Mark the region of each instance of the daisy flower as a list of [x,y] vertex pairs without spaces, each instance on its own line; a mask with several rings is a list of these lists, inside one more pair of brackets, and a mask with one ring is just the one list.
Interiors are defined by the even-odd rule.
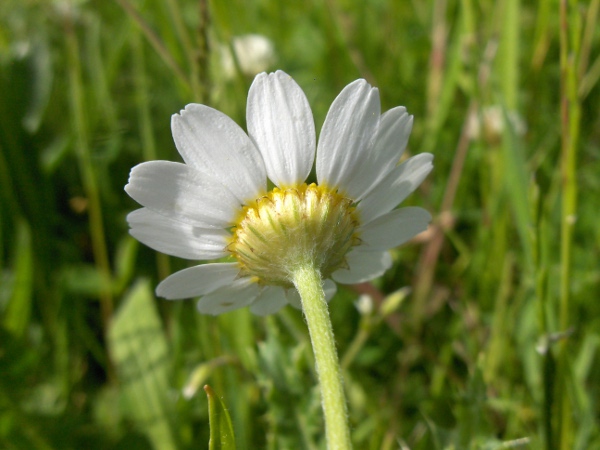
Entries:
[[[410,134],[413,120],[404,107],[396,107],[381,115],[378,90],[360,79],[345,87],[330,107],[317,142],[313,117],[307,98],[296,82],[283,71],[258,74],[250,88],[247,105],[247,134],[228,116],[205,105],[191,104],[172,118],[171,125],[175,144],[185,163],[154,161],[141,163],[132,169],[125,191],[144,207],[127,215],[131,235],[155,250],[185,259],[223,261],[201,264],[175,273],[158,284],[157,294],[168,299],[199,297],[199,312],[215,315],[246,306],[259,315],[274,313],[288,303],[300,308],[300,298],[294,286],[293,274],[298,265],[310,261],[321,274],[327,296],[332,297],[337,283],[352,284],[366,281],[382,275],[392,264],[388,250],[405,242],[426,229],[431,219],[429,212],[417,207],[396,208],[422,181],[432,168],[433,155],[427,153],[416,155],[399,164]],[[317,183],[306,183],[314,164]]]

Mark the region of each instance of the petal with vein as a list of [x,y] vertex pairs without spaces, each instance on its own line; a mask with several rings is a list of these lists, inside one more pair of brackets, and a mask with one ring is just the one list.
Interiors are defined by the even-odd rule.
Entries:
[[368,157],[363,161],[363,168],[360,174],[365,183],[363,192],[354,199],[359,200],[369,193],[398,163],[405,149],[412,129],[413,117],[407,113],[405,107],[400,106],[388,111],[381,116],[375,144]]
[[398,166],[386,175],[366,197],[361,200],[357,207],[357,211],[362,219],[362,223],[366,224],[380,216],[390,211],[403,201],[418,187],[433,168],[433,155],[428,153],[422,153],[407,160],[402,164]]
[[171,275],[164,280],[157,286],[156,293],[159,296],[170,300],[188,298],[209,294],[225,286],[231,285],[239,273],[239,267],[237,263],[212,263],[191,267],[177,272]]
[[217,290],[199,299],[197,303],[197,308],[201,313],[215,315],[221,314],[230,311],[248,306],[256,299],[260,292],[260,287],[248,277],[244,277],[235,280],[228,285]]
[[364,282],[380,276],[391,266],[392,260],[388,251],[379,252],[369,251],[361,251],[359,246],[350,252],[346,257],[348,265],[348,269],[340,269],[332,274],[332,278],[336,281],[345,284],[355,284]]
[[333,188],[339,188],[353,198],[357,198],[365,189],[369,182],[362,174],[362,166],[367,159],[374,144],[380,116],[380,103],[378,90],[372,87],[364,80],[358,80],[345,87],[332,104],[325,120],[319,139],[316,158],[316,173],[319,184],[325,184]]
[[192,225],[212,227],[227,227],[239,211],[240,204],[232,193],[212,178],[184,164],[167,161],[151,161],[139,164],[131,170],[129,181],[125,188],[126,192],[139,203],[160,214],[171,217]]
[[284,289],[277,286],[266,286],[252,304],[250,307],[251,312],[257,315],[264,316],[275,313],[288,303],[286,298]]
[[129,233],[139,241],[153,249],[166,254],[186,259],[201,260],[216,259],[226,255],[227,240],[229,233],[223,229],[215,228],[200,228],[168,218],[146,208],[142,208],[128,214],[127,218],[130,228]]
[[269,74],[263,73],[256,77],[249,91],[247,107],[247,118],[248,132],[264,158],[268,178],[279,187],[293,185],[304,182],[312,167],[316,142],[314,122],[309,103],[303,91],[289,75],[281,71]]
[[198,104],[190,104],[180,113],[172,116],[171,124],[174,141],[179,152],[186,163],[198,170],[207,171],[229,188],[241,203],[255,199],[266,190],[266,173],[263,160],[259,152],[244,131],[228,116],[207,106]]
[[325,279],[323,283],[323,288],[325,296],[326,301],[330,301],[333,297],[337,291],[337,286],[336,284],[333,280],[329,279]]
[[431,214],[422,208],[416,207],[407,207],[395,210],[381,216],[363,227],[360,237],[363,242],[362,246],[364,251],[378,251],[393,248],[402,244],[421,232],[426,230],[428,225],[431,220]]
[[291,288],[286,290],[286,296],[288,303],[294,307],[295,308],[301,310],[302,306],[301,299],[299,294],[295,288]]

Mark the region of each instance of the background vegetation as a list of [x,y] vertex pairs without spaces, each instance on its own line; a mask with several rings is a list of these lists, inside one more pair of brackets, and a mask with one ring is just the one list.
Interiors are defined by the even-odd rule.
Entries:
[[436,169],[408,202],[426,207],[435,217],[430,230],[395,252],[393,269],[371,284],[340,288],[330,307],[344,368],[354,443],[357,449],[497,449],[501,448],[600,449],[600,233],[598,225],[600,174],[600,52],[599,1],[439,0],[424,1],[362,0],[289,1],[97,0],[2,0],[0,8],[0,447],[10,449],[203,449],[208,441],[208,405],[201,387],[208,382],[229,407],[239,449],[323,448],[323,431],[311,351],[301,313],[289,307],[274,316],[259,318],[242,309],[216,318],[196,315],[193,301],[169,302],[153,297],[156,283],[188,262],[157,254],[128,237],[125,215],[138,206],[123,192],[131,166],[147,159],[180,160],[170,137],[169,116],[194,101],[223,110],[243,126],[246,95],[253,76],[225,72],[222,55],[236,36],[257,32],[272,40],[276,52],[270,67],[291,73],[308,95],[319,130],[331,102],[344,85],[361,76],[380,88],[384,110],[402,104],[416,117],[408,152],[434,152]]

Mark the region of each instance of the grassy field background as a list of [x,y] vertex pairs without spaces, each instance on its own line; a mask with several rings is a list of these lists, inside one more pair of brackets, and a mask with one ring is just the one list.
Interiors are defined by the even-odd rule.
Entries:
[[207,399],[201,387],[208,382],[229,406],[239,449],[323,449],[323,427],[311,349],[301,313],[290,307],[263,319],[242,310],[215,317],[197,315],[193,301],[170,302],[153,297],[157,282],[189,262],[157,254],[129,237],[124,216],[138,206],[123,191],[131,166],[153,158],[180,161],[169,131],[170,116],[194,101],[226,112],[243,127],[247,91],[253,76],[223,68],[223,55],[238,36],[253,33],[270,38],[275,51],[268,70],[282,69],[294,77],[307,94],[319,130],[332,100],[346,84],[360,77],[379,87],[384,110],[402,104],[416,117],[408,153],[432,152],[436,169],[406,203],[423,206],[435,217],[429,230],[393,253],[394,267],[374,283],[340,288],[330,307],[347,389],[353,438],[356,449],[600,449],[600,202],[600,1],[438,0],[213,1],[173,0],[2,0],[0,12],[0,447],[8,449],[206,449],[209,434]]

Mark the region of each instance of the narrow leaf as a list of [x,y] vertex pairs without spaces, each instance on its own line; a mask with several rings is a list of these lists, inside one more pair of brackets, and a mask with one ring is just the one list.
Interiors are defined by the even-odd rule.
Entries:
[[32,304],[33,276],[33,254],[31,230],[27,222],[20,220],[17,224],[17,229],[15,247],[15,254],[13,270],[14,274],[10,299],[4,315],[4,326],[18,337],[23,336],[30,320]]
[[206,385],[204,389],[208,397],[209,411],[210,433],[209,450],[235,450],[235,440],[233,428],[230,416],[226,407],[221,398],[217,396],[210,386]]

